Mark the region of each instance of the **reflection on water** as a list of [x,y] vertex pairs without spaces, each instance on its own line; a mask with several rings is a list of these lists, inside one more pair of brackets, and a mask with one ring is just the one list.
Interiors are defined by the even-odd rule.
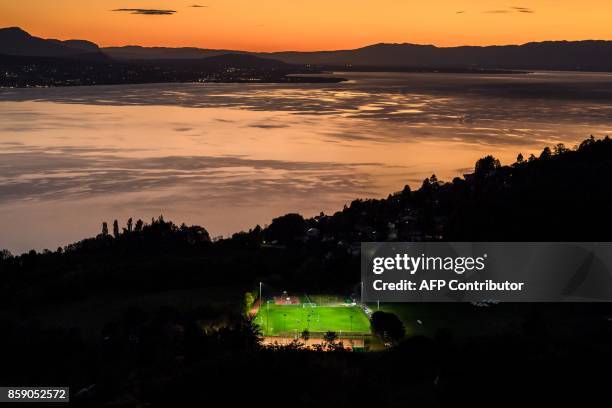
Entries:
[[512,162],[518,152],[528,154],[562,141],[570,146],[592,134],[603,135],[612,130],[612,74],[543,73],[489,76],[445,74],[343,73],[351,81],[339,84],[252,85],[236,84],[172,84],[0,90],[0,246],[16,251],[61,245],[98,232],[101,222],[132,217],[146,219],[163,213],[169,219],[204,225],[216,236],[270,222],[272,217],[294,210],[308,215],[336,210],[355,197],[383,197],[407,183],[417,187],[423,178],[434,173],[446,180],[469,170],[477,158],[492,152],[504,162]]

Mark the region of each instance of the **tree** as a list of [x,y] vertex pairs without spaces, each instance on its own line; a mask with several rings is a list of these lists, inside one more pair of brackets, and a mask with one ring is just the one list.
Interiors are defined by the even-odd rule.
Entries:
[[587,139],[581,142],[578,148],[578,150],[582,150],[594,145],[596,141],[593,135],[591,135],[590,138]]
[[425,192],[430,193],[437,189],[439,186],[437,176],[433,173],[432,176],[428,178],[425,178],[423,182],[421,187],[421,191]]
[[523,157],[522,153],[519,153],[516,159],[516,162],[519,163],[523,163],[524,161],[524,155]]
[[570,149],[566,147],[563,143],[558,143],[554,148],[554,155],[560,155],[566,153],[570,151]]
[[252,293],[250,292],[246,292],[244,298],[245,308],[247,315],[251,310],[255,301],[255,299]]
[[379,311],[372,313],[371,320],[371,328],[372,332],[380,337],[384,340],[389,340],[396,343],[403,339],[405,335],[405,329],[403,324],[395,314]]
[[276,240],[280,242],[287,243],[295,241],[297,238],[301,238],[305,234],[306,228],[306,223],[304,219],[300,214],[291,213],[286,215],[273,219],[271,224],[266,231],[266,239],[270,241]]
[[337,333],[333,331],[328,331],[324,334],[323,338],[325,342],[330,344],[334,344],[338,337]]
[[549,147],[545,147],[541,153],[539,158],[544,160],[549,159],[552,155],[551,149]]
[[6,249],[2,249],[1,251],[0,249],[0,261],[7,260],[13,257],[13,256],[10,251]]
[[115,238],[119,238],[120,235],[118,221],[116,220],[114,220],[113,225],[113,235]]
[[198,226],[189,226],[189,227],[182,223],[180,230],[183,236],[187,242],[191,244],[204,243],[210,243],[211,239],[208,232],[205,228]]
[[128,232],[132,232],[133,226],[133,221],[131,217],[130,217],[127,222],[127,230]]
[[500,161],[491,155],[487,155],[476,162],[475,167],[475,176],[487,177],[493,173],[500,168]]
[[107,222],[103,222],[102,225],[102,236],[106,237],[106,235],[107,237],[109,232],[108,230],[108,226]]
[[135,232],[139,232],[142,231],[144,223],[143,222],[140,218],[136,223],[135,226]]
[[310,338],[310,333],[308,329],[304,329],[302,332],[300,337],[305,341],[308,341]]

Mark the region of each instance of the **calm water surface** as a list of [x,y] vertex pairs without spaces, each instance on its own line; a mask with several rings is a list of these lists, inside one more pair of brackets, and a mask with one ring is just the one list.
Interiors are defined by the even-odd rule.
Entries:
[[213,235],[224,235],[268,222],[274,217],[291,211],[308,215],[335,211],[356,197],[382,197],[409,184],[414,187],[433,173],[446,180],[471,170],[476,159],[491,152],[507,164],[519,154],[537,153],[543,146],[563,142],[571,146],[592,134],[601,136],[612,132],[612,74],[538,72],[524,75],[478,75],[379,73],[338,73],[351,81],[339,84],[257,85],[231,84],[170,84],[34,89],[0,89],[0,247],[18,253],[33,248],[53,248],[98,233],[102,221],[152,218],[160,214],[176,222],[204,225]]

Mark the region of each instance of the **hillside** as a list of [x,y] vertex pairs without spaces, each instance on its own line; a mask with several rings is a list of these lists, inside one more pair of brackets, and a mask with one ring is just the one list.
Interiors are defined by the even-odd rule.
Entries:
[[[168,67],[174,67],[175,69],[190,70],[219,71],[230,68],[233,69],[252,70],[256,71],[283,70],[290,71],[295,68],[291,65],[275,59],[265,58],[247,54],[233,53],[223,54],[191,59],[184,58],[176,59],[167,59],[145,60],[138,61],[139,65],[147,66],[156,65]],[[135,64],[135,61],[130,62]]]
[[44,39],[36,37],[17,27],[0,28],[0,54],[15,56],[49,57],[68,58],[76,58],[92,60],[106,60],[109,58],[104,54],[102,54],[98,46],[90,41],[82,40],[72,40],[62,41],[54,39]]
[[[513,165],[502,166],[490,155],[476,162],[475,172],[446,183],[429,176],[415,192],[408,187],[381,200],[357,200],[337,213],[305,219],[296,213],[278,217],[266,228],[257,227],[214,243],[203,227],[172,224],[161,217],[147,222],[129,220],[123,230],[117,223],[111,236],[106,226],[99,235],[53,251],[15,256],[0,250],[0,270],[4,279],[0,289],[0,341],[4,371],[0,369],[0,380],[22,384],[58,384],[71,387],[71,402],[81,406],[134,406],[255,405],[252,393],[235,391],[271,389],[278,400],[295,399],[294,407],[333,406],[369,407],[426,406],[486,405],[504,395],[504,406],[519,406],[526,400],[543,405],[585,401],[585,390],[591,396],[605,393],[607,377],[600,374],[610,360],[610,306],[606,303],[574,303],[570,304],[504,303],[483,307],[467,303],[439,304],[381,304],[382,309],[398,315],[407,332],[395,347],[376,352],[348,352],[332,346],[327,352],[307,350],[299,341],[286,347],[260,347],[261,328],[240,313],[257,292],[258,282],[265,282],[265,297],[274,295],[273,288],[302,293],[348,293],[360,279],[359,242],[373,240],[607,240],[612,226],[610,179],[612,175],[612,139],[588,139],[572,150],[560,145],[544,149],[539,157],[519,158]],[[482,386],[475,392],[465,392],[476,384]],[[499,369],[491,368],[492,355]]]
[[440,47],[407,43],[397,44],[382,43],[349,50],[302,52],[293,51],[279,52],[252,52],[236,50],[210,49],[187,47],[176,48],[131,46],[99,48],[96,44],[85,40],[70,40],[64,41],[34,37],[18,27],[0,28],[0,55],[72,58],[140,62],[166,60],[197,60],[225,55],[247,55],[297,65],[314,65],[329,68],[351,69],[380,67],[390,69],[410,68],[473,69],[523,69],[612,71],[612,41],[555,41],[535,42],[518,45]]
[[480,47],[472,46],[451,47],[443,48],[430,45],[402,44],[377,44],[353,50],[348,50],[317,52],[281,52],[268,54],[268,56],[288,63],[333,66],[351,65],[357,66],[420,67],[492,68],[503,69],[541,69],[582,70],[612,70],[612,41],[550,41],[529,43],[521,45],[495,46]]
[[114,58],[129,60],[175,59],[191,59],[230,53],[249,54],[278,60],[289,64],[316,65],[334,68],[382,67],[389,68],[445,68],[468,69],[531,69],[612,71],[612,41],[549,41],[528,43],[524,45],[439,47],[431,45],[406,44],[376,44],[356,49],[331,51],[303,52],[290,51],[265,53],[191,48],[170,48],[122,47],[104,48],[103,52]]
[[124,46],[122,47],[107,47],[103,48],[103,52],[107,55],[118,60],[152,60],[175,59],[199,59],[219,55],[239,52],[232,50],[221,50],[205,49],[193,47],[182,47],[178,48],[160,47]]
[[[166,83],[217,82],[312,83],[341,82],[341,78],[335,78],[299,76],[294,74],[317,72],[312,70],[287,64],[276,60],[241,54],[226,54],[206,58],[192,59],[176,59],[129,61],[117,61],[105,59],[83,58],[75,55],[62,57],[8,55],[0,55],[0,87],[72,86]],[[81,49],[83,44],[70,44]]]

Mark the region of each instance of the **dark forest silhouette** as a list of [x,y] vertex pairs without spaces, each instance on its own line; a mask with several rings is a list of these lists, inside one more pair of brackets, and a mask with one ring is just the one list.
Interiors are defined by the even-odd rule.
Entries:
[[[393,314],[374,314],[372,331],[396,346],[382,353],[347,352],[336,346],[329,352],[308,351],[298,342],[286,347],[260,348],[258,327],[243,315],[239,303],[234,311],[219,305],[185,308],[165,306],[153,311],[136,308],[126,309],[120,319],[107,322],[97,339],[85,339],[77,328],[46,328],[28,318],[32,310],[55,307],[98,296],[158,293],[175,289],[231,287],[239,291],[252,290],[260,279],[282,287],[313,291],[342,291],[359,280],[359,241],[471,240],[494,241],[609,241],[612,224],[612,140],[589,138],[572,150],[562,145],[544,149],[539,157],[518,155],[516,163],[503,167],[492,155],[477,161],[474,172],[446,183],[430,176],[414,191],[408,187],[381,200],[356,200],[339,212],[305,219],[296,213],[275,218],[268,227],[259,227],[213,242],[204,227],[177,225],[163,219],[103,222],[100,235],[52,251],[32,252],[14,256],[7,251],[0,252],[0,316],[1,384],[70,384],[75,403],[90,406],[116,405],[183,406],[225,404],[254,406],[289,403],[294,406],[438,406],[485,403],[495,405],[570,402],[585,404],[607,389],[607,374],[600,375],[596,367],[606,370],[612,357],[608,304],[501,304],[496,308],[519,317],[520,327],[487,336],[458,340],[450,330],[438,330],[431,338],[408,334]],[[212,326],[204,323],[223,315],[225,324]]]

